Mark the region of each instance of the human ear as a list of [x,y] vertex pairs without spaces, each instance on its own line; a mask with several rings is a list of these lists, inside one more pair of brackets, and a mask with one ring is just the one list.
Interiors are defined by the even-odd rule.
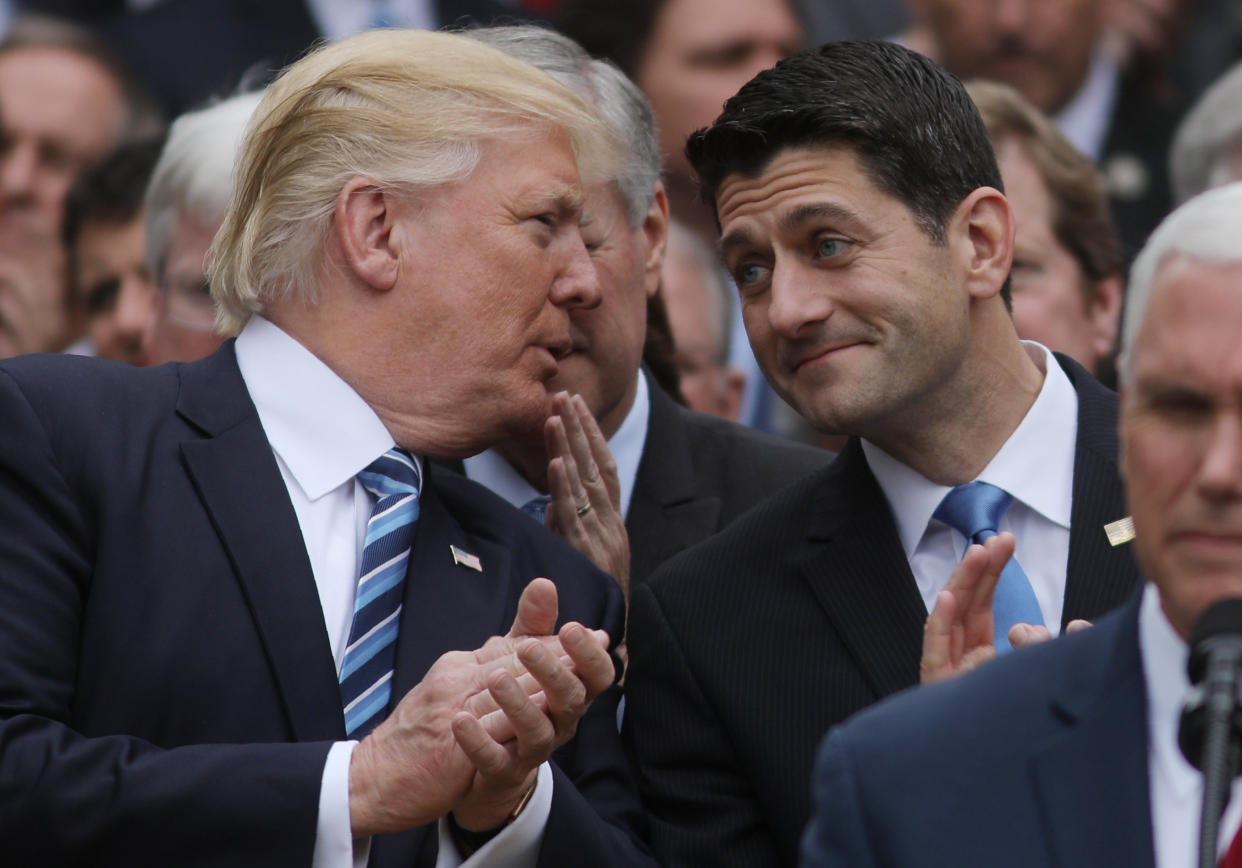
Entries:
[[647,255],[644,267],[646,295],[650,298],[659,290],[662,269],[666,254],[670,211],[666,192],[662,182],[657,181],[653,199],[641,227],[646,240]]
[[1010,272],[1013,256],[1015,229],[1015,222],[1008,202],[998,190],[990,187],[979,187],[960,203],[946,229],[950,233],[949,243],[958,245],[961,250],[965,267],[966,287],[972,297],[986,298],[998,295]]
[[366,284],[379,291],[386,291],[395,286],[400,264],[399,252],[393,244],[396,207],[395,194],[373,179],[365,176],[356,176],[347,182],[338,195],[333,213],[331,230],[343,254],[342,267],[353,273]]

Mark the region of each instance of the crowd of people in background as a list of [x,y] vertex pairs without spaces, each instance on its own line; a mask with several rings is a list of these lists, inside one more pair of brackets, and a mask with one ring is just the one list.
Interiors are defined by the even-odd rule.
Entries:
[[[1242,428],[1235,405],[1242,369],[1228,332],[1240,333],[1242,182],[1242,4],[1225,0],[8,0],[0,3],[0,810],[0,850],[51,864],[532,865],[954,865],[1189,864],[1190,778],[1166,731],[1185,676],[1148,665],[1156,650],[1183,660],[1194,619],[1218,597],[1242,595]],[[1090,825],[1046,807],[1053,770],[1026,787],[1027,747],[1060,738],[1107,776],[1144,751],[1149,763],[1125,774],[1143,796]],[[1124,715],[1138,728],[1105,749],[1099,730]],[[1242,791],[1222,824],[1222,854],[1242,824]],[[1124,681],[1106,716],[1082,709]],[[1028,722],[998,738],[983,723]]]

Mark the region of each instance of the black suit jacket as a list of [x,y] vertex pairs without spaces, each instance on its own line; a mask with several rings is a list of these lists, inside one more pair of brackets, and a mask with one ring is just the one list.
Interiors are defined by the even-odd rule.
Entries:
[[762,500],[829,464],[834,454],[773,436],[728,421],[690,411],[676,403],[648,377],[650,406],[647,436],[626,519],[631,546],[631,586],[641,584],[661,564],[679,552],[711,536]]
[[828,737],[815,766],[816,810],[804,842],[804,867],[958,868],[962,866],[1004,865],[1013,868],[1116,866],[1154,868],[1148,768],[1146,690],[1138,641],[1136,601],[1084,632],[1010,655],[965,677],[898,696],[858,715]]
[[[917,683],[925,609],[901,546],[888,504],[855,439],[829,468],[773,498],[707,542],[678,556],[631,595],[626,736],[635,754],[657,854],[670,866],[737,865],[751,867],[796,864],[798,839],[810,811],[808,782],[816,745],[828,728],[885,696]],[[1078,393],[1079,411],[1064,619],[1093,618],[1121,603],[1139,579],[1128,550],[1111,548],[1101,527],[1124,515],[1123,493],[1116,466],[1116,397],[1071,361],[1061,360]]]
[[[23,357],[0,364],[0,768],[0,848],[14,864],[307,866],[311,862],[323,761],[331,743],[345,739],[339,691],[322,611],[296,516],[229,343],[203,362],[142,370],[91,359],[56,356]],[[470,481],[430,468],[423,488],[398,641],[394,696],[404,695],[445,650],[475,648],[511,624],[522,587],[537,574],[558,581],[562,617],[620,632],[624,607],[614,584],[559,541]],[[559,753],[553,804],[540,864],[557,867],[580,858],[617,866],[648,863],[632,836],[641,819],[615,728],[615,696],[606,693],[582,722],[577,738]],[[434,826],[375,841],[371,865],[431,865],[436,848]],[[481,557],[482,573],[453,564],[450,543]]]

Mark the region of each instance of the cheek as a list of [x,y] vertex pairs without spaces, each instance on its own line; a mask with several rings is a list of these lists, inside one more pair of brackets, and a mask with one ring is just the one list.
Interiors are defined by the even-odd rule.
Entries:
[[1192,482],[1197,465],[1198,446],[1194,435],[1160,423],[1136,420],[1127,423],[1128,432],[1123,444],[1123,472],[1136,520],[1159,521],[1168,510],[1175,507]]

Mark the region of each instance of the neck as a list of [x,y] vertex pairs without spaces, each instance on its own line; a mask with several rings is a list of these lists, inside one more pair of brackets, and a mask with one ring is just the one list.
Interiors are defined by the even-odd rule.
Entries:
[[[921,412],[900,414],[905,423],[867,438],[878,447],[932,481],[944,485],[954,486],[974,480],[1011,436],[1034,403],[1043,384],[1042,351],[1022,345],[1013,334],[1012,339],[985,344],[971,353],[951,385],[923,399],[929,404]],[[911,424],[912,417],[920,420],[918,424]]]

